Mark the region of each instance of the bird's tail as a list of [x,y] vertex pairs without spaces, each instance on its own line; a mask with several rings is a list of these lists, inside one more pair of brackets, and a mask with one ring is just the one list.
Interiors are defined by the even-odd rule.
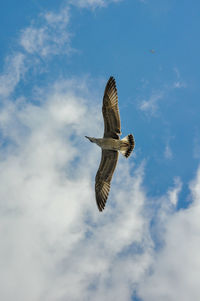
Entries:
[[122,154],[123,155],[127,158],[129,157],[134,148],[135,144],[134,138],[132,134],[130,134],[128,135],[121,140],[120,151]]

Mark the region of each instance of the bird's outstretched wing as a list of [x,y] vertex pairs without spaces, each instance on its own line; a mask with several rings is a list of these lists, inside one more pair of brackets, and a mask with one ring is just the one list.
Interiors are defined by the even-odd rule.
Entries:
[[110,189],[110,185],[112,178],[118,159],[118,151],[108,150],[102,150],[102,155],[100,165],[96,175],[95,182],[95,186],[96,200],[99,211],[101,211],[104,209],[108,196]]
[[114,77],[110,77],[107,83],[104,94],[103,101],[102,111],[104,119],[104,138],[112,138],[119,139],[119,135],[121,134],[121,128],[119,111],[118,104],[118,98],[116,85]]

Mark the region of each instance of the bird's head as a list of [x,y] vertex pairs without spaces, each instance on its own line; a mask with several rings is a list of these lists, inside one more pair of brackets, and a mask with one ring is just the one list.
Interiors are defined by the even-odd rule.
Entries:
[[95,138],[86,136],[85,137],[91,141],[89,142],[92,142],[93,143]]

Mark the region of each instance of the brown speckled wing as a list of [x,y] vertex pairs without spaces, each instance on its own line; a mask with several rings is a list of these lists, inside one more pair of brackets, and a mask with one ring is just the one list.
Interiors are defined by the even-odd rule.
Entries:
[[118,151],[108,150],[102,150],[102,155],[100,165],[96,175],[95,182],[95,186],[96,200],[99,211],[101,211],[104,209],[108,196],[110,189],[110,185],[112,178],[118,159]]
[[112,138],[119,139],[119,135],[121,134],[121,127],[119,110],[118,105],[118,98],[116,85],[114,77],[110,77],[107,83],[104,94],[103,101],[102,111],[104,120],[104,138]]

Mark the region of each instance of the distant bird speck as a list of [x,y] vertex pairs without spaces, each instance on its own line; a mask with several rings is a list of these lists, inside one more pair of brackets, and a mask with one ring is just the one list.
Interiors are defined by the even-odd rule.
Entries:
[[155,52],[155,50],[154,49],[150,49],[150,51],[153,55]]
[[118,98],[116,85],[114,77],[110,77],[107,83],[104,93],[102,110],[104,121],[104,134],[103,138],[97,138],[85,136],[87,138],[92,142],[97,144],[102,149],[102,153],[100,165],[96,175],[95,182],[95,187],[96,201],[99,211],[101,211],[104,209],[108,196],[110,189],[110,185],[112,178],[118,159],[118,154],[119,150],[127,159],[133,150],[135,145],[134,138],[132,134],[127,135],[127,136],[120,140],[121,130],[121,125],[118,104]]

